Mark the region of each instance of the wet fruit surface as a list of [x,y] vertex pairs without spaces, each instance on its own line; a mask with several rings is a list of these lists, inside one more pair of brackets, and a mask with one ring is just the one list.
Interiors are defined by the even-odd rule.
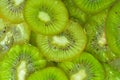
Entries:
[[120,0],[0,0],[0,80],[120,80],[120,23]]

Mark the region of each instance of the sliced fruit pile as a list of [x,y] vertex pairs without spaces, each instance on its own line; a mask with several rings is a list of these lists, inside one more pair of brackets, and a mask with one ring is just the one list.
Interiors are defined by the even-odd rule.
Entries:
[[120,80],[120,36],[120,0],[0,0],[0,80]]

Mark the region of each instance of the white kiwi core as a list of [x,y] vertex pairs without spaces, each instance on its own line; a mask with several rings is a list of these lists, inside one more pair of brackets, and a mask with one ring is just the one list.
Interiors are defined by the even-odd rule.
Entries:
[[98,43],[101,47],[105,45],[106,43],[105,33],[103,33],[101,37],[98,42]]
[[25,80],[26,72],[27,74],[26,62],[24,61],[22,61],[18,67],[17,70],[17,75],[18,79],[16,80]]
[[88,76],[87,75],[84,69],[81,70],[77,73],[72,75],[70,79],[71,80],[86,80],[84,79]]
[[53,38],[53,42],[52,43],[57,45],[60,46],[64,46],[68,44],[69,44],[69,43],[68,39],[64,36],[54,36]]
[[38,17],[41,21],[45,22],[49,22],[51,20],[49,14],[43,11],[40,11],[38,15]]
[[25,1],[23,0],[14,0],[15,5],[17,6],[21,4],[21,3]]
[[19,24],[14,27],[15,28],[15,32],[17,32],[13,35],[15,35],[14,38],[15,42],[24,41],[21,39],[26,39],[27,34],[26,36],[25,31],[25,29],[23,24]]

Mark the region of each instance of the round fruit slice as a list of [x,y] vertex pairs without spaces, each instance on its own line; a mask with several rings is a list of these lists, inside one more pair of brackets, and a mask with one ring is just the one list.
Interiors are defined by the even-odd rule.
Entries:
[[106,36],[105,32],[104,28],[105,30],[105,26],[106,18],[108,13],[108,9],[107,11],[104,11],[91,17],[91,20],[90,18],[87,24],[86,22],[85,28],[88,39],[87,45],[86,47],[86,51],[90,52],[91,53],[98,59],[100,60],[98,61],[107,62],[117,57],[115,54],[116,53],[113,53],[111,49],[110,49],[106,40]]
[[56,34],[62,31],[63,31],[64,27],[65,28],[68,21],[68,13],[66,8],[62,2],[63,1],[57,0],[35,0],[37,1],[32,0],[28,0],[26,3],[24,12],[24,16],[26,21],[30,26],[33,31],[36,32],[46,35]]
[[120,65],[119,60],[120,62],[120,56],[116,58],[117,59],[112,60],[109,62],[110,66],[114,68],[116,70],[120,72]]
[[19,23],[23,21],[24,20],[23,17],[23,11],[24,5],[26,0],[0,0],[0,9],[1,13],[0,13],[4,19],[5,18],[7,20],[8,20],[13,23]]
[[70,79],[68,80],[104,80],[105,75],[104,72],[102,65],[100,64],[96,58],[95,58],[90,54],[86,52],[83,52],[79,58],[77,58],[71,62],[67,62],[59,63],[58,66],[63,69],[66,73],[66,75],[67,73]]
[[30,80],[68,80],[68,79],[64,72],[61,70],[55,67],[49,67],[47,68],[46,68],[40,71],[38,71],[30,75],[31,76],[27,79]]
[[0,57],[4,54],[2,53],[6,53],[13,44],[13,36],[11,30],[10,32],[10,27],[12,27],[11,23],[10,25],[9,22],[5,21],[1,18],[0,19]]
[[108,44],[112,51],[116,53],[118,55],[120,55],[120,1],[114,5],[110,11],[107,18],[106,25],[106,36]]
[[26,23],[25,22],[18,24],[11,24],[6,22],[8,21],[0,21],[0,27],[1,25],[0,29],[1,27],[0,32],[0,49],[1,53],[0,54],[2,53],[6,53],[10,48],[11,46],[15,44],[19,44],[28,43],[29,42],[30,32],[30,31]]
[[88,17],[86,13],[85,13],[75,5],[74,0],[63,0],[63,1],[67,8],[71,18],[76,19],[82,24],[83,24],[87,21],[87,17]]
[[104,63],[105,73],[106,75],[105,80],[120,80],[120,73],[111,67],[109,66],[111,65],[105,64]]
[[38,49],[30,45],[26,45],[28,44],[24,45],[17,45],[11,48],[10,50],[1,63],[0,75],[1,79],[2,80],[25,80],[28,75],[37,70],[41,68],[45,67],[46,63],[46,62],[42,57],[40,54]]
[[11,25],[14,27],[11,27],[11,30],[13,34],[14,43],[17,44],[15,43],[21,44],[19,43],[24,43],[29,42],[30,34],[30,30],[28,25],[24,22],[19,24],[15,24]]
[[111,6],[114,1],[115,3],[115,0],[74,0],[74,1],[79,8],[88,13],[95,13],[99,12],[104,9],[110,6],[110,4]]
[[52,36],[37,35],[37,40],[36,38],[38,47],[42,52],[43,54],[48,60],[55,61],[60,62],[58,61],[70,60],[77,56],[81,54],[81,53],[84,49],[86,44],[86,36],[82,28],[77,22],[71,21],[70,21],[68,25],[66,30],[56,35]]

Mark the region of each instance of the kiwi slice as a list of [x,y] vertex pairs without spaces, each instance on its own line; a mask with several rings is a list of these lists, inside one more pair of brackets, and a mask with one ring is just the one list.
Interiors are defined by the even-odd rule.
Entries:
[[19,44],[28,43],[29,41],[30,34],[30,30],[25,22],[18,24],[12,24],[6,21],[3,21],[1,18],[0,25],[0,29],[1,27],[0,32],[0,49],[1,53],[0,54],[3,55],[5,55],[2,53],[5,53],[10,49],[12,45]]
[[58,0],[35,0],[37,1],[32,0],[28,0],[26,3],[24,12],[24,16],[26,21],[30,26],[31,29],[35,32],[36,32],[46,35],[51,35],[56,34],[63,31],[65,28],[67,24],[68,20],[68,12],[65,6],[62,1]]
[[6,53],[13,44],[13,40],[12,31],[10,31],[10,27],[13,26],[8,23],[10,22],[4,21],[1,17],[0,20],[0,59],[2,57],[3,53]]
[[111,67],[109,66],[111,65],[105,64],[104,63],[105,73],[106,75],[105,80],[120,80],[120,73]]
[[11,25],[14,27],[11,27],[11,31],[13,32],[13,37],[15,45],[17,42],[17,44],[24,43],[28,43],[30,38],[30,30],[28,25],[24,22],[19,24],[15,24]]
[[29,43],[32,45],[37,46],[36,37],[37,37],[37,33],[36,33],[32,31],[31,31]]
[[71,60],[75,57],[81,54],[81,53],[84,49],[86,44],[87,39],[86,41],[86,35],[83,30],[79,23],[72,21],[71,20],[67,26],[67,29],[60,33],[56,35],[50,36],[46,36],[38,34],[37,37],[37,45],[38,47],[46,58],[49,60],[57,62],[60,62],[66,60]]
[[19,23],[23,21],[24,20],[23,17],[23,11],[24,5],[26,0],[0,0],[0,11],[3,18],[13,23]]
[[69,77],[69,80],[104,80],[104,76],[105,78],[104,74],[104,70],[102,66],[96,58],[91,55],[91,54],[87,52],[83,52],[79,57],[70,62],[66,61],[68,62],[63,62],[58,64],[59,67],[64,70]]
[[92,13],[91,14],[96,13],[101,11],[106,8],[107,8],[113,4],[113,2],[117,1],[115,0],[74,0],[75,4],[81,9],[87,13],[90,13],[88,14]]
[[106,10],[93,16],[91,18],[88,22],[87,24],[86,22],[85,28],[88,39],[88,42],[86,47],[86,51],[90,52],[91,53],[98,59],[100,60],[98,61],[107,62],[115,58],[116,58],[116,57],[115,53],[112,52],[108,45],[107,41],[106,41],[105,26],[106,19],[108,12],[108,10]]
[[[30,77],[26,80],[68,80],[68,79],[64,72],[58,68],[54,67],[50,67],[46,68],[40,71],[38,71],[30,75]],[[56,74],[56,72],[57,72],[57,73]]]
[[0,68],[1,75],[0,73],[1,80],[25,80],[29,75],[35,71],[45,67],[46,63],[46,60],[43,59],[39,51],[36,47],[26,44],[24,45],[17,45],[12,47],[1,63],[1,70]]
[[118,57],[117,58],[113,60],[108,62],[108,64],[116,70],[120,72],[120,65],[119,60],[120,62],[120,56]]
[[70,16],[71,18],[76,19],[82,24],[83,24],[87,21],[87,17],[88,17],[86,13],[85,13],[79,8],[75,5],[74,0],[63,0],[63,1],[67,8]]
[[118,1],[111,9],[108,15],[106,23],[106,36],[108,44],[112,51],[118,55],[120,55],[120,35],[119,37],[120,33],[120,17],[119,19],[120,15],[120,1]]

